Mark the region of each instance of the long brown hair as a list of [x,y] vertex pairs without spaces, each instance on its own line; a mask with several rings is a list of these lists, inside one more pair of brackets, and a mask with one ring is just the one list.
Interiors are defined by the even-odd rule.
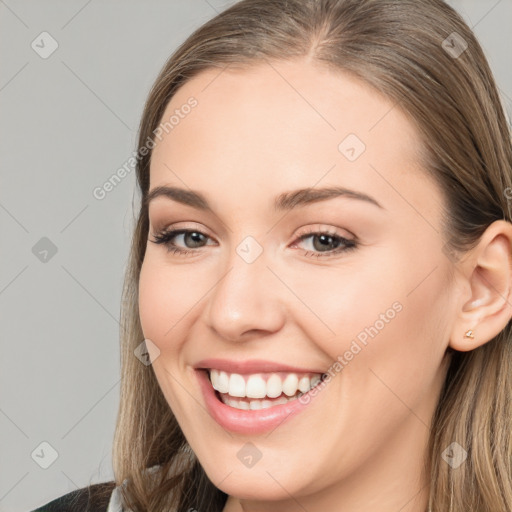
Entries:
[[[511,208],[504,191],[512,189],[512,152],[510,131],[490,68],[478,41],[458,13],[441,0],[241,0],[200,27],[170,57],[157,78],[147,100],[140,125],[137,177],[141,198],[123,290],[121,346],[122,381],[120,405],[114,441],[113,462],[117,485],[123,483],[124,504],[135,512],[167,510],[186,511],[190,508],[212,512],[221,511],[228,496],[210,482],[183,434],[160,389],[151,366],[144,366],[134,355],[134,349],[144,340],[138,312],[138,282],[148,235],[148,213],[145,198],[148,192],[151,152],[140,151],[152,141],[168,102],[182,85],[207,68],[247,67],[258,62],[308,58],[333,70],[349,72],[388,97],[416,125],[422,140],[421,158],[423,167],[440,185],[446,199],[443,233],[449,257],[473,247],[488,225],[501,218],[511,222]],[[454,352],[433,420],[426,463],[431,473],[430,502],[431,512],[512,512],[512,322],[491,341],[470,352]],[[440,455],[455,441],[467,451],[467,461],[455,470]],[[145,469],[160,466],[156,480]]]

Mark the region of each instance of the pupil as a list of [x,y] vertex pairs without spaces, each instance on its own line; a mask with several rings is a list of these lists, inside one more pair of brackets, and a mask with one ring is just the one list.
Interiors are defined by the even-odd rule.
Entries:
[[200,244],[202,240],[201,241],[202,234],[201,234],[197,232],[191,232],[186,234],[186,238],[187,236],[191,239],[192,243],[192,245],[195,247],[194,243],[195,244]]
[[[317,239],[321,240],[321,244],[318,245],[314,243],[313,245],[315,246],[315,250],[322,250],[326,248],[329,244],[329,243],[333,241],[334,239],[332,236],[328,235],[320,235],[314,238]],[[337,247],[332,247],[334,248],[338,247],[337,246],[337,244],[334,245]]]

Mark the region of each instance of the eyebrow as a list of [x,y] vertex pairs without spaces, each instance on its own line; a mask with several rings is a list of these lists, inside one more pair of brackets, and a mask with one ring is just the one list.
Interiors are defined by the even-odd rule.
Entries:
[[[336,187],[316,188],[307,188],[283,193],[276,197],[274,201],[274,207],[275,211],[288,211],[300,206],[331,199],[341,197],[365,201],[378,207],[384,209],[374,198],[364,193],[352,190],[342,187],[334,186]],[[201,210],[213,212],[204,195],[199,192],[184,189],[176,187],[162,186],[158,186],[149,191],[145,199],[146,205],[158,197],[164,197]]]

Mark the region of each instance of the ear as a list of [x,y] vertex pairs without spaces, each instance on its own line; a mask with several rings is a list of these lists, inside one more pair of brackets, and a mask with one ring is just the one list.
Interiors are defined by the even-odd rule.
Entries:
[[[504,329],[512,316],[512,223],[503,220],[499,220],[492,223],[485,231],[476,247],[470,250],[458,264],[463,280],[463,287],[468,292],[461,297],[461,303],[458,313],[450,338],[449,346],[458,351],[467,351],[472,350],[484,344],[492,339]],[[474,338],[464,337],[468,329],[472,331]]]

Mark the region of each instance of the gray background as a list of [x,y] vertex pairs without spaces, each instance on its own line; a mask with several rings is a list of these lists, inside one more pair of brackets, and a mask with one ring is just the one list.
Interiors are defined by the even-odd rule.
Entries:
[[[118,327],[121,287],[132,228],[135,177],[133,171],[101,201],[92,196],[94,188],[102,185],[136,150],[136,132],[147,92],[166,58],[193,30],[234,1],[194,0],[166,1],[118,0],[42,1],[0,0],[0,105],[0,149],[2,157],[0,191],[1,260],[0,269],[0,512],[28,511],[56,497],[92,482],[112,480],[111,447],[119,399],[119,369]],[[512,0],[452,0],[452,4],[475,31],[489,59],[509,114],[512,106]],[[45,59],[31,47],[32,41],[40,53],[50,51],[52,42],[48,36],[38,36],[46,30],[58,44],[57,50]],[[59,455],[46,470],[39,465],[51,462],[52,450],[41,443],[48,442]]]

